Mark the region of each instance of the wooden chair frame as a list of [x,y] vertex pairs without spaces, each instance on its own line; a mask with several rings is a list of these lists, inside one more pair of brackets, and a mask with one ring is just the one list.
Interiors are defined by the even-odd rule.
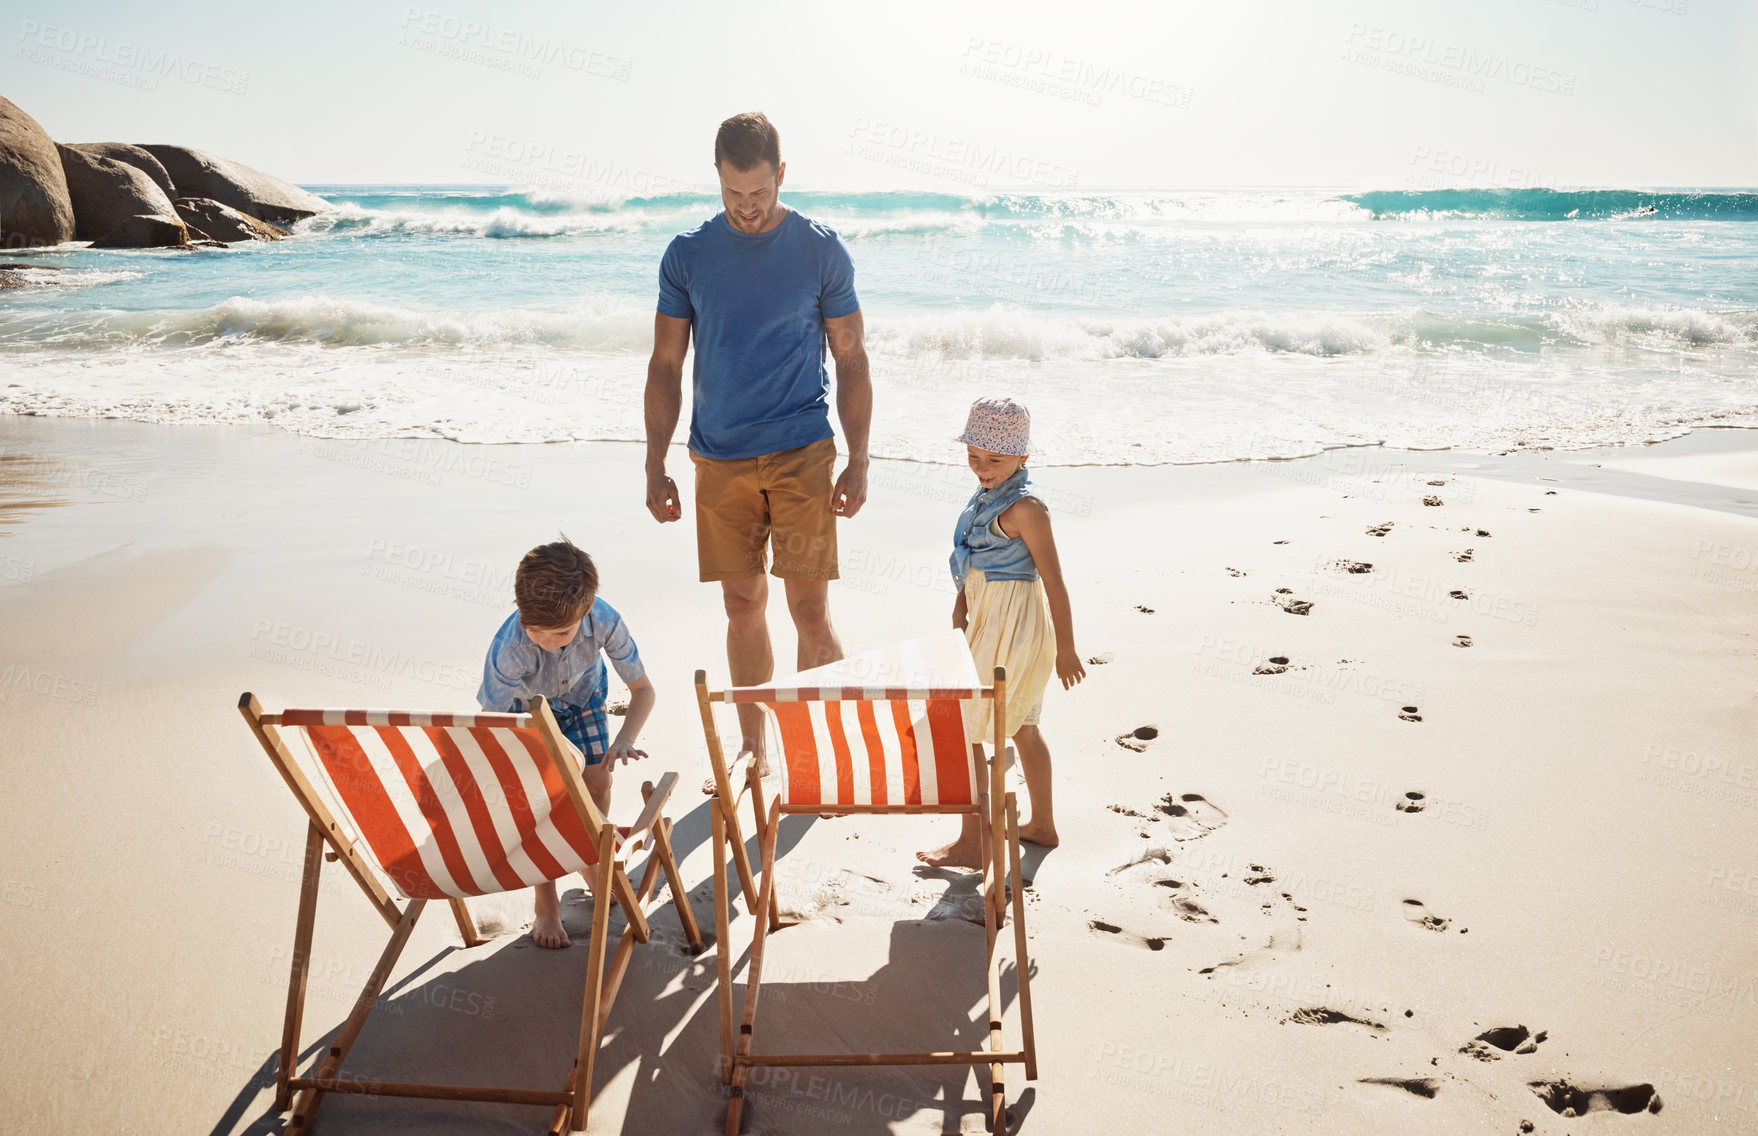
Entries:
[[[1037,1077],[1016,801],[1004,782],[1006,684],[1005,667],[996,666],[991,687],[980,688],[978,696],[995,704],[991,755],[976,759],[977,802],[969,805],[785,805],[778,797],[766,807],[755,761],[746,760],[740,789],[735,793],[715,723],[712,703],[728,701],[726,692],[708,689],[705,670],[695,671],[695,687],[716,787],[711,808],[719,1016],[721,1081],[730,1088],[725,1134],[739,1134],[748,1072],[753,1067],[933,1065],[990,1065],[990,1089],[985,1118],[990,1133],[1006,1133],[1005,1064],[1023,1063],[1027,1081]],[[787,814],[977,814],[987,822],[979,824],[983,881],[989,1045],[986,1050],[888,1053],[754,1053],[754,1021],[760,993],[764,952],[768,934],[783,928],[775,886],[776,841],[780,816]],[[730,906],[726,877],[729,847],[749,913],[765,913],[757,922],[750,950],[745,997],[735,1035],[732,1000],[732,960],[728,945]],[[1003,1048],[998,942],[1006,920],[1009,871],[1011,875],[1015,955],[1023,1042],[1015,1051]],[[736,810],[748,794],[752,803],[752,821],[759,838],[761,876],[753,878]]]
[[[584,826],[596,841],[597,863],[579,874],[593,885],[595,897],[577,1057],[561,1090],[371,1081],[342,1076],[341,1068],[428,901],[414,898],[399,908],[360,853],[354,836],[337,821],[277,731],[282,716],[264,711],[253,693],[244,693],[238,708],[305,812],[309,821],[282,1042],[277,1065],[275,1111],[294,1111],[285,1136],[305,1134],[325,1094],[340,1093],[554,1106],[548,1134],[585,1131],[591,1099],[594,1061],[610,1010],[636,945],[651,936],[645,908],[662,869],[686,937],[697,953],[703,946],[672,847],[670,821],[660,813],[678,779],[674,772],[642,787],[646,807],[623,836],[599,812],[572,757],[572,750],[544,699],[535,699],[529,714]],[[296,1076],[321,860],[340,861],[393,932],[353,1008],[313,1073]],[[467,948],[483,943],[465,901],[451,898],[450,907]],[[626,926],[607,967],[608,921],[612,895],[625,912]],[[649,853],[639,887],[632,886],[622,858],[645,847]]]

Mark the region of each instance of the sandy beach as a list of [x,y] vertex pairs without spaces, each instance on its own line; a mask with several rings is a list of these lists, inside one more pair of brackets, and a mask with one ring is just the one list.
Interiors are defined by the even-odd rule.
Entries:
[[[1483,456],[1360,448],[1278,463],[1042,469],[1034,477],[1053,510],[1088,681],[1045,702],[1064,844],[1025,857],[1041,1078],[1009,1086],[1019,1132],[1740,1134],[1758,1124],[1758,434],[1710,429],[1653,447]],[[693,786],[708,769],[689,676],[726,677],[718,592],[696,582],[691,526],[655,526],[643,509],[638,446],[611,442],[541,446],[312,439],[266,428],[0,417],[0,757],[6,776],[0,1116],[16,1132],[273,1133],[272,1084],[298,887],[301,814],[234,710],[240,691],[285,705],[471,709],[486,643],[507,612],[518,554],[563,530],[598,559],[603,593],[627,618],[659,691],[643,765],[620,770],[614,817],[634,817],[640,781],[675,769]],[[921,869],[910,853],[950,837],[949,820],[792,818],[782,832],[781,905],[800,923],[775,937],[762,1012],[770,1044],[828,1031],[854,1048],[978,1036],[981,964],[922,985],[916,960],[972,958],[974,876]],[[363,1075],[559,1085],[576,1032],[589,909],[578,882],[563,892],[574,949],[533,948],[529,892],[472,902],[494,937],[467,951],[443,918],[424,921],[349,1063]],[[713,954],[690,958],[673,915],[660,913],[612,1014],[590,1130],[633,1133],[719,1132]],[[949,532],[972,478],[957,466],[876,461],[868,506],[840,529],[842,578],[830,595],[850,651],[947,626]],[[967,1072],[892,1069],[759,1078],[746,1113],[750,1133],[980,1131],[980,1092]],[[383,924],[331,864],[318,911],[306,1054],[343,1018],[383,943]],[[544,1122],[539,1108],[334,1098],[318,1116],[323,1133],[527,1131]],[[706,800],[689,787],[670,808],[697,918],[712,927]],[[771,618],[780,658],[792,654],[780,592]],[[750,938],[741,902],[732,947]]]

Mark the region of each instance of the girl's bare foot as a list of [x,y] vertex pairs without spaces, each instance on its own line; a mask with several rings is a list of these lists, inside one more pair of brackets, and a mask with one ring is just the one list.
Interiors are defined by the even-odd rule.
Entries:
[[570,940],[562,924],[557,896],[552,882],[547,889],[540,885],[535,891],[536,919],[531,931],[532,940],[540,947],[552,949],[566,948]]
[[1022,841],[1031,843],[1048,848],[1058,847],[1060,841],[1058,835],[1052,826],[1040,826],[1029,823],[1020,827],[1019,836]]
[[957,840],[940,848],[929,851],[920,851],[916,853],[917,859],[928,866],[940,868],[959,868],[978,869],[982,867],[979,847],[976,843]]

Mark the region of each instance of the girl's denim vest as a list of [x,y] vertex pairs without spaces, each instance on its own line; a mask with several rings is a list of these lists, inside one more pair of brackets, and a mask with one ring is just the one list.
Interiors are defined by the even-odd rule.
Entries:
[[987,581],[1034,581],[1040,576],[1024,539],[997,536],[991,529],[991,522],[1022,497],[1032,496],[1026,469],[1022,468],[992,489],[980,490],[974,494],[958,519],[954,535],[954,549],[950,559],[951,570],[956,586],[962,589],[969,571],[974,568],[984,572]]

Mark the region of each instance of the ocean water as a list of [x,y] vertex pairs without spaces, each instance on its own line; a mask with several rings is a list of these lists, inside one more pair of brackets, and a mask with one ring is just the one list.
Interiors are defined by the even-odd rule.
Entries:
[[[1705,425],[1758,426],[1758,192],[1489,189],[1362,192],[1236,189],[1016,194],[784,192],[784,201],[841,233],[855,260],[877,397],[872,446],[878,456],[954,462],[965,406],[980,393],[1012,394],[1033,410],[1035,458],[1044,464],[1192,462],[1299,455],[1350,443],[1489,451],[1644,442]],[[514,187],[310,186],[337,207],[278,243],[199,253],[62,248],[5,258],[46,267],[37,286],[0,291],[0,413],[118,417],[157,422],[260,423],[327,438],[448,438],[471,443],[638,439],[659,259],[668,239],[719,210],[712,193],[588,200]]]

